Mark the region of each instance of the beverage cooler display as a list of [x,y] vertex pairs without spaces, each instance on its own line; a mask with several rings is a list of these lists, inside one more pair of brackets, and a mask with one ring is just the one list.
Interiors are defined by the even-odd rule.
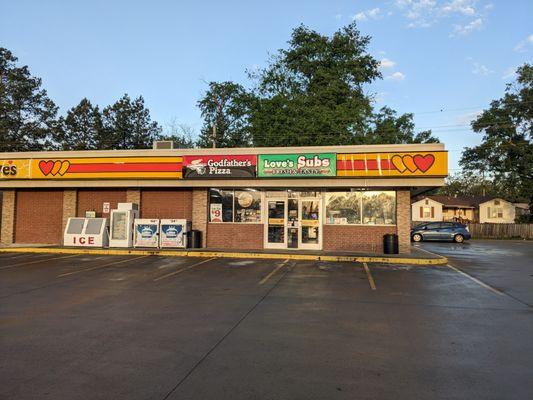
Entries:
[[160,248],[187,248],[187,234],[191,229],[191,222],[184,219],[162,219],[160,222]]
[[107,247],[109,242],[108,225],[107,218],[69,218],[64,233],[64,246],[87,247]]
[[135,219],[134,224],[134,247],[152,247],[157,248],[159,244],[159,219]]
[[138,216],[138,206],[133,203],[118,203],[117,209],[111,210],[109,247],[132,247],[133,243],[133,227],[134,221]]

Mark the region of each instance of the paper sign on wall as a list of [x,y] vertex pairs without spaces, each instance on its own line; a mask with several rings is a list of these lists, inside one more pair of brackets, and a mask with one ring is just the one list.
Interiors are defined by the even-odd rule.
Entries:
[[222,217],[222,204],[211,203],[210,206],[210,222],[223,222]]

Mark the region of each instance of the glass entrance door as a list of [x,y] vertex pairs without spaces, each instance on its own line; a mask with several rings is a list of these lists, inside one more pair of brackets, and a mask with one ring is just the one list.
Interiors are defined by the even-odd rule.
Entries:
[[267,199],[267,217],[266,248],[287,248],[287,238],[285,234],[287,215],[287,199],[278,199]]
[[313,193],[305,193],[292,192],[289,196],[285,197],[266,198],[265,248],[303,249],[316,250],[320,250],[322,243],[322,226],[321,222],[322,202],[320,195],[314,197],[310,197]]

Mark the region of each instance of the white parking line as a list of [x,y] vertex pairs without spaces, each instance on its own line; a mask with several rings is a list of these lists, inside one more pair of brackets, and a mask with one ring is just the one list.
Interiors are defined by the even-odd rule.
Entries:
[[289,259],[286,259],[273,270],[259,282],[259,285],[262,285],[268,281],[268,279],[269,279],[289,261]]
[[496,289],[474,277],[453,266],[449,264],[446,266],[455,271],[485,288],[499,295],[505,294],[497,289]]
[[216,259],[214,258],[209,258],[211,259],[204,260],[187,267],[185,267],[176,271],[163,275],[157,278],[153,279],[154,282],[173,276],[197,266],[203,264],[207,262]]

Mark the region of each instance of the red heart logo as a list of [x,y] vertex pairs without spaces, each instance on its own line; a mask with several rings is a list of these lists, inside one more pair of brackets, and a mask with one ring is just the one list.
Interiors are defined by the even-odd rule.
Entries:
[[45,160],[41,160],[38,165],[40,170],[45,176],[49,174],[50,174],[54,165],[54,161],[50,160],[46,161]]
[[413,160],[415,164],[420,170],[420,171],[425,172],[432,166],[435,160],[435,158],[433,154],[428,154],[424,156],[418,154],[413,157]]

